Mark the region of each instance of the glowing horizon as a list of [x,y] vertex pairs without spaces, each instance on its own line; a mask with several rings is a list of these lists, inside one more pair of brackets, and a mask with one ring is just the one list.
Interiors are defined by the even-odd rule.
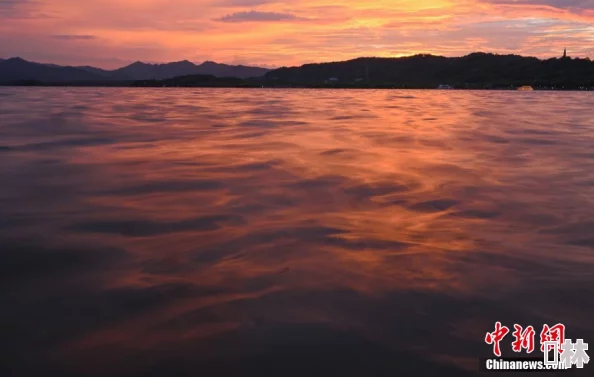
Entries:
[[0,57],[6,58],[18,56],[31,61],[69,65],[90,65],[111,69],[138,61],[158,63],[186,60],[198,63],[205,61],[268,67],[293,66],[308,63],[346,60],[359,57],[398,57],[424,53],[452,57],[478,52],[532,56],[540,58],[561,57],[564,47],[572,57],[594,57],[594,2],[574,0],[381,0],[370,2],[351,0],[335,5],[327,0],[178,0],[174,7],[166,0],[89,0],[84,3],[74,0],[63,0],[58,4],[45,0],[0,0]]

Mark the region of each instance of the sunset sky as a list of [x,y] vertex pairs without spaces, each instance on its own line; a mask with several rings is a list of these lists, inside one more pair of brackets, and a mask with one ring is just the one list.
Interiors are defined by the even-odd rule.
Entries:
[[105,68],[115,68],[135,61],[158,62],[189,60],[198,63],[208,59],[224,63],[270,66],[287,66],[313,62],[344,60],[361,56],[398,56],[427,53],[449,56],[460,56],[476,51],[530,55],[544,58],[561,55],[565,46],[571,56],[594,58],[594,0],[349,0],[341,2],[326,0],[29,0],[0,0],[0,58],[18,56],[34,61],[73,65],[89,64]]

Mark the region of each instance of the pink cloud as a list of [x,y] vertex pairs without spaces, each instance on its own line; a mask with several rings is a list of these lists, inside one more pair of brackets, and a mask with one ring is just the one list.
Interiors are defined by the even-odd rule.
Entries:
[[449,56],[466,54],[478,50],[503,53],[515,53],[543,57],[558,56],[565,46],[575,56],[593,56],[594,32],[594,2],[587,0],[433,0],[373,1],[347,0],[338,5],[328,0],[179,0],[173,8],[169,0],[60,0],[0,0],[0,50],[7,56],[19,55],[26,59],[51,61],[60,64],[93,64],[107,68],[133,61],[211,60],[277,66],[346,59],[361,56],[398,56],[423,52]]

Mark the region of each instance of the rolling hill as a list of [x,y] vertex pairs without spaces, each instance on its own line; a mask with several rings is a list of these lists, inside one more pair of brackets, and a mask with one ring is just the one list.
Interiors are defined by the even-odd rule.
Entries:
[[430,55],[420,55],[398,58],[360,58],[347,61],[316,64],[307,64],[299,67],[281,68],[268,72],[265,77],[267,82],[291,85],[322,85],[330,83],[334,85],[369,85],[374,86],[381,85],[401,87],[433,88],[441,84],[445,84],[460,87],[499,87],[519,85],[550,86],[594,86],[594,63],[588,59],[556,58],[542,60],[532,57],[524,57],[516,55],[499,55],[484,53],[474,53],[466,56],[452,58]]

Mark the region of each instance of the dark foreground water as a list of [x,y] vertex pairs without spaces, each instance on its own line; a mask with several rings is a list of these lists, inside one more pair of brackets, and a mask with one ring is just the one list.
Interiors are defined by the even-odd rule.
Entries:
[[[1,376],[460,376],[477,374],[478,357],[493,356],[484,338],[498,320],[513,330],[513,323],[536,327],[536,348],[543,324],[565,323],[568,338],[594,343],[594,94],[588,93],[412,91],[253,90],[0,88],[0,356]],[[503,353],[511,356],[511,332],[502,343]],[[592,376],[592,363],[579,373]]]

